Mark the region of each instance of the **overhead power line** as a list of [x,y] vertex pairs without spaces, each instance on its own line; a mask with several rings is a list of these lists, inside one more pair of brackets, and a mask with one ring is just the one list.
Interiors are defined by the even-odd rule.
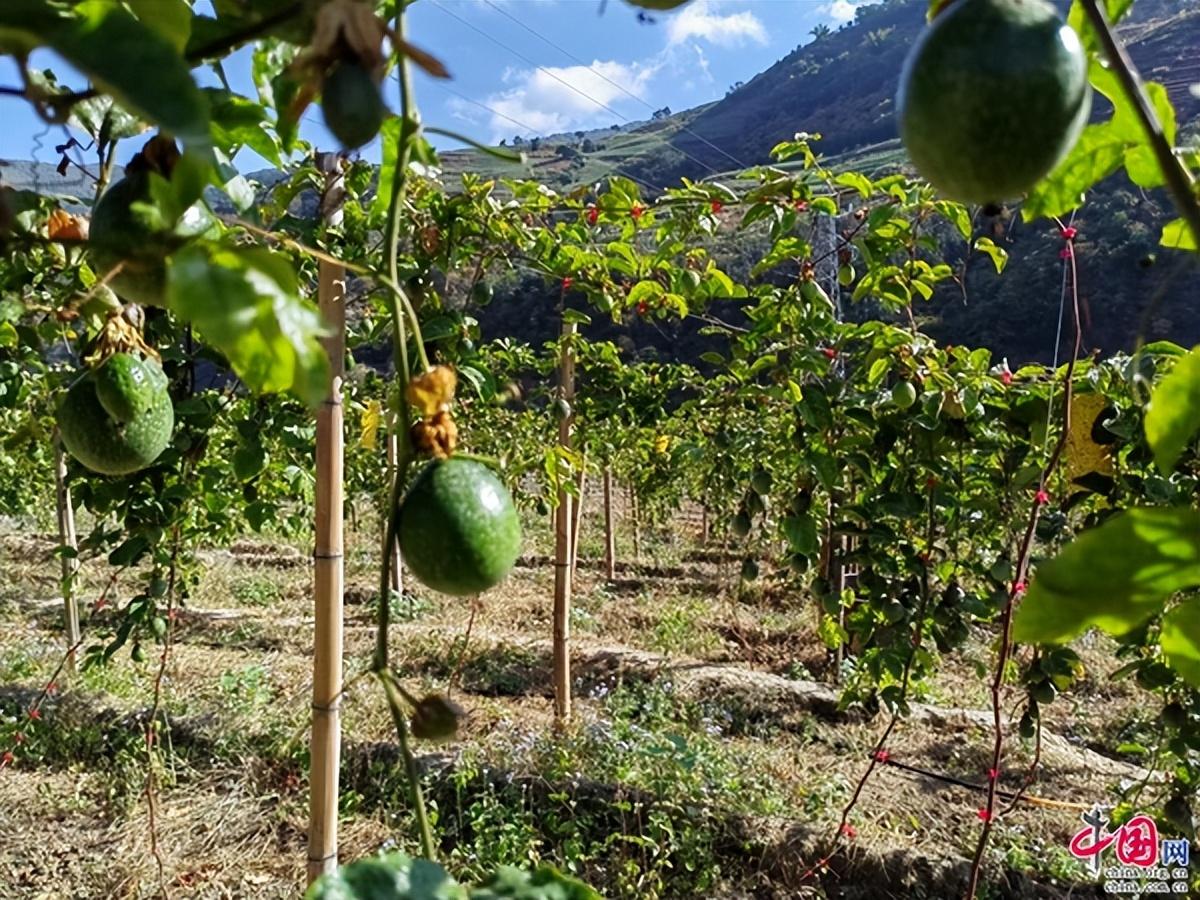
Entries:
[[[517,24],[525,30],[578,64],[584,66],[597,76],[651,111],[655,111],[653,105],[623,85],[605,75],[601,71],[539,32],[491,0],[484,0],[486,5]],[[680,130],[727,158],[742,169],[750,168],[749,165],[686,126],[681,124]]]
[[[531,126],[478,100],[474,99],[459,91],[446,85],[440,81],[435,81],[434,84],[439,88],[463,100],[513,124],[527,132],[537,132]],[[649,181],[614,167],[608,174],[615,174],[632,180],[657,193],[665,193],[665,188],[660,187]]]
[[[433,6],[489,40],[490,41],[595,105],[609,112],[627,124],[631,121],[628,117],[564,79],[549,69],[530,58],[449,9],[443,3],[434,1]],[[715,173],[719,170],[710,164],[679,148],[674,148],[683,155],[704,168],[710,173]],[[532,133],[536,134],[539,129],[533,129]]]

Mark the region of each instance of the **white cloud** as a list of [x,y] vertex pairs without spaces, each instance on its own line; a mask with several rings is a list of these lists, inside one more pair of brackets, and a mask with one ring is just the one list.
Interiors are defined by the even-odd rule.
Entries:
[[515,134],[540,135],[615,124],[622,118],[611,110],[633,118],[640,118],[641,104],[636,104],[639,110],[630,110],[628,105],[635,102],[625,91],[644,99],[648,83],[662,64],[642,65],[596,60],[590,66],[548,67],[532,70],[506,71],[504,81],[509,87],[480,101],[494,112],[490,115],[462,101],[449,104],[455,115],[473,121],[486,118],[494,140]]
[[833,0],[827,6],[825,10],[835,24],[840,24],[854,20],[857,8],[861,6],[867,6],[879,1],[877,0]]
[[706,83],[710,83],[714,80],[711,74],[709,63],[702,47],[697,44],[691,45],[696,57],[693,71],[699,74],[699,79],[689,79],[688,86],[693,86],[697,80]]
[[690,39],[698,39],[722,46],[737,46],[749,42],[766,45],[768,39],[766,30],[761,21],[750,11],[723,14],[718,11],[718,5],[708,0],[695,0],[666,20],[668,43],[674,46]]

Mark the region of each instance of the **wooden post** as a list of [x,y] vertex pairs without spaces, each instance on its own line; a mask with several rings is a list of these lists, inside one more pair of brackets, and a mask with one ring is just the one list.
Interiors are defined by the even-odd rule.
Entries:
[[[314,579],[315,623],[314,639],[310,792],[307,874],[309,883],[337,868],[338,795],[341,740],[340,713],[343,661],[343,426],[342,385],[345,349],[345,268],[322,259],[319,265],[319,307],[331,332],[322,342],[330,362],[331,375],[328,395],[317,414]],[[322,203],[322,216],[328,224],[339,224],[344,196],[339,158],[334,154],[319,154],[317,162],[327,181]]]
[[[553,672],[556,723],[562,724],[569,720],[571,712],[570,650],[571,560],[572,519],[572,499],[570,494],[560,485],[555,520],[555,589],[553,615]],[[574,396],[574,366],[573,337],[576,331],[576,323],[564,321],[562,325],[562,344],[560,362],[559,397],[569,405]],[[559,424],[559,445],[567,450],[571,447],[573,412],[562,418]]]
[[71,495],[67,479],[67,465],[60,438],[56,430],[53,440],[55,461],[57,518],[59,538],[62,588],[66,642],[68,650],[66,662],[67,672],[74,673],[76,669],[76,650],[81,638],[78,605],[74,595],[74,581],[79,568],[77,540]]
[[701,533],[700,537],[701,545],[707,547],[709,540],[709,514],[707,505],[702,505],[701,512]]
[[578,550],[582,516],[585,501],[586,479],[586,456],[581,458],[581,463],[576,482],[576,499],[574,504],[572,525],[570,562],[572,583],[574,581],[578,560]]
[[605,532],[605,575],[608,582],[615,582],[615,534],[613,516],[612,489],[612,470],[610,464],[605,464],[603,471],[603,493]]

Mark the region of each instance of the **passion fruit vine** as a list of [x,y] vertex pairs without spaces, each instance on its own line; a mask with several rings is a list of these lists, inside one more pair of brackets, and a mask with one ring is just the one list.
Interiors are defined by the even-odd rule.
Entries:
[[1073,147],[1087,121],[1091,106],[1087,56],[1079,38],[1046,0],[958,0],[938,15],[912,48],[901,75],[897,104],[900,135],[917,170],[946,196],[967,203],[988,203],[1023,195],[1054,168]]
[[152,464],[169,444],[174,425],[174,414],[166,377],[157,361],[128,353],[115,353],[95,369],[87,371],[69,389],[58,409],[57,420],[63,444],[68,453],[87,468],[102,475],[126,475],[140,470]]
[[444,593],[459,596],[481,593],[500,582],[512,568],[520,552],[521,530],[518,515],[506,487],[487,466],[473,460],[452,457],[429,462],[415,478],[400,505],[398,538],[404,561],[415,577],[428,587]]

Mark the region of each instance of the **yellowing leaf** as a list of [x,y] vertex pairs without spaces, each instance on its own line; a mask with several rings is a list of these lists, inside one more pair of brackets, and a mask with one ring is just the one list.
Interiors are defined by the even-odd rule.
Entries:
[[1182,218],[1177,218],[1164,225],[1159,244],[1167,248],[1196,251],[1200,248],[1197,244],[1197,238],[1192,232],[1187,222]]
[[1200,347],[1196,347],[1188,354],[1177,360],[1169,372],[1155,388],[1146,413],[1144,425],[1147,441],[1154,453],[1156,462],[1163,474],[1169,474],[1182,452],[1200,429]]
[[448,408],[454,397],[457,379],[454,370],[447,366],[440,365],[434,367],[429,371],[412,379],[409,384],[406,393],[407,401],[418,410],[423,418],[430,418],[440,410]]
[[1113,475],[1115,471],[1108,447],[1096,442],[1093,437],[1093,430],[1108,407],[1107,399],[1102,394],[1084,394],[1073,397],[1071,411],[1071,426],[1064,451],[1067,475],[1071,481],[1088,474]]
[[379,400],[371,400],[363,410],[360,421],[361,433],[359,443],[360,447],[367,450],[372,450],[376,448],[378,432],[382,421],[382,406]]

